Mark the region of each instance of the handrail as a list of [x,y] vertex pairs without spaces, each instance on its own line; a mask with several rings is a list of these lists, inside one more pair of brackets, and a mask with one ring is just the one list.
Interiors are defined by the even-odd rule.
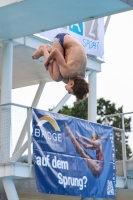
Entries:
[[0,108],[1,106],[12,105],[19,107],[26,108],[31,108],[33,107],[25,106],[20,104],[12,103],[7,103],[5,104],[0,104]]
[[118,113],[109,115],[105,115],[105,118],[117,116],[120,116],[128,114],[132,114],[133,112],[128,112],[124,113]]
[[117,131],[121,132],[122,136],[122,148],[123,164],[123,169],[125,180],[125,188],[127,188],[127,165],[126,161],[127,159],[126,154],[126,150],[125,135],[125,126],[124,119],[124,115],[129,114],[133,114],[133,112],[128,112],[124,113],[119,113],[108,115],[105,116],[105,122],[107,126],[108,122],[107,118],[116,117],[118,116],[121,117],[122,121],[122,129],[114,127],[111,127],[116,131]]

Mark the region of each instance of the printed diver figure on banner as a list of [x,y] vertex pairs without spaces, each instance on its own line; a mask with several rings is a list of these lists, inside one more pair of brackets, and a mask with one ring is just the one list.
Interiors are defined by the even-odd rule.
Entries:
[[66,85],[65,87],[68,92],[69,93],[75,95],[77,99],[77,101],[80,101],[84,99],[87,95],[89,91],[89,85],[84,79],[86,69],[87,61],[86,53],[82,45],[75,39],[70,35],[66,33],[60,33],[54,38],[53,45],[54,46],[52,46],[48,44],[44,45],[40,45],[39,47],[32,56],[33,59],[37,59],[42,56],[44,56],[45,60],[44,65],[47,70],[48,70],[51,77],[55,82],[63,81]]
[[[95,178],[98,178],[101,174],[104,168],[104,157],[102,148],[102,144],[101,143],[98,139],[107,140],[107,138],[97,135],[94,131],[92,134],[92,140],[88,138],[81,135],[76,131],[76,133],[78,137],[75,137],[72,133],[70,129],[67,124],[66,122],[65,124],[65,128],[67,132],[67,135],[71,140],[74,146],[77,153],[82,157],[83,157],[86,164]],[[84,148],[92,150],[96,150],[96,156],[97,160],[95,160],[79,145],[81,144]]]

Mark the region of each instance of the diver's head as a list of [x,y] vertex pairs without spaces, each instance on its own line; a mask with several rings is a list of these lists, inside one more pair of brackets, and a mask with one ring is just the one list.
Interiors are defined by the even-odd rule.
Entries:
[[69,94],[72,94],[76,96],[77,102],[84,100],[87,96],[87,95],[89,92],[89,84],[84,80],[85,79],[79,76],[76,77],[72,78],[69,78],[69,82],[68,83],[65,87]]

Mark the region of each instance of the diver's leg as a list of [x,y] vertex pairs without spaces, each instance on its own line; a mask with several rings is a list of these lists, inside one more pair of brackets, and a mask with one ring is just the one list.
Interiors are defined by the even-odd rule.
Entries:
[[[48,65],[46,69],[48,70],[51,77],[54,81],[58,81],[62,80],[62,78],[61,74],[59,70],[59,67],[55,59],[51,60],[48,64]],[[50,45],[46,44],[48,45],[43,46],[45,45],[40,45],[39,47],[32,56],[33,59],[37,59],[42,56],[44,56],[45,60],[47,60],[47,57],[48,59],[50,53],[51,53],[53,49]]]
[[[60,72],[60,70],[56,60],[54,58],[53,60],[53,65],[52,66],[50,65],[48,66],[48,70],[50,74],[50,76],[51,76],[53,80],[57,81],[57,82],[62,80],[63,78]],[[63,47],[62,47],[57,39],[58,38],[54,38],[53,44],[53,48],[58,48],[64,58],[64,51]]]
[[75,148],[77,153],[82,157],[86,158],[90,158],[91,160],[91,158],[88,154],[87,156],[84,150],[83,150],[76,138],[72,133],[70,129],[67,124],[66,122],[65,124],[65,128],[67,132],[67,135],[71,140]]

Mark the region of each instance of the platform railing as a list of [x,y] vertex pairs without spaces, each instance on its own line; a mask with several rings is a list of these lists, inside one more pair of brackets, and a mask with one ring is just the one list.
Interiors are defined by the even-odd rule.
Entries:
[[7,104],[4,104],[0,105],[0,164],[5,164],[15,162],[19,162],[22,155],[27,154],[28,156],[28,164],[32,164],[31,145],[31,122],[32,108],[30,107],[20,105],[18,104],[11,103]]
[[[121,128],[113,127],[111,127],[115,130],[114,131],[121,133],[122,139],[122,152],[121,150],[122,156],[122,160],[116,161],[116,169],[118,172],[117,171],[118,176],[120,174],[123,174],[125,179],[125,188],[127,185],[127,161],[126,146],[125,133],[125,129],[124,116],[127,115],[133,114],[133,112],[128,112],[124,113],[119,113],[108,115],[105,116],[105,125],[109,125],[108,121],[109,123],[109,118],[116,117],[121,117],[122,128],[121,126]],[[119,169],[121,172],[119,173]],[[121,166],[122,164],[122,168]]]
[[[0,105],[0,164],[10,163],[13,162],[21,162],[23,161],[19,159],[24,155],[28,155],[28,159],[27,156],[26,156],[26,160],[24,160],[30,164],[32,163],[32,157],[31,146],[32,138],[31,133],[32,129],[31,125],[32,109],[33,108],[17,104],[11,103],[9,104],[4,104]],[[108,125],[108,118],[117,116],[121,116],[122,118],[122,126],[121,130],[120,128],[113,127],[114,130],[120,132],[122,136],[122,161],[118,161],[119,163],[117,164],[121,165],[122,162],[122,169],[120,165],[120,167],[125,178],[127,177],[127,164],[126,151],[125,134],[124,119],[124,115],[133,113],[133,112],[129,112],[131,113],[120,113],[112,115],[109,115],[105,117],[106,125]]]

